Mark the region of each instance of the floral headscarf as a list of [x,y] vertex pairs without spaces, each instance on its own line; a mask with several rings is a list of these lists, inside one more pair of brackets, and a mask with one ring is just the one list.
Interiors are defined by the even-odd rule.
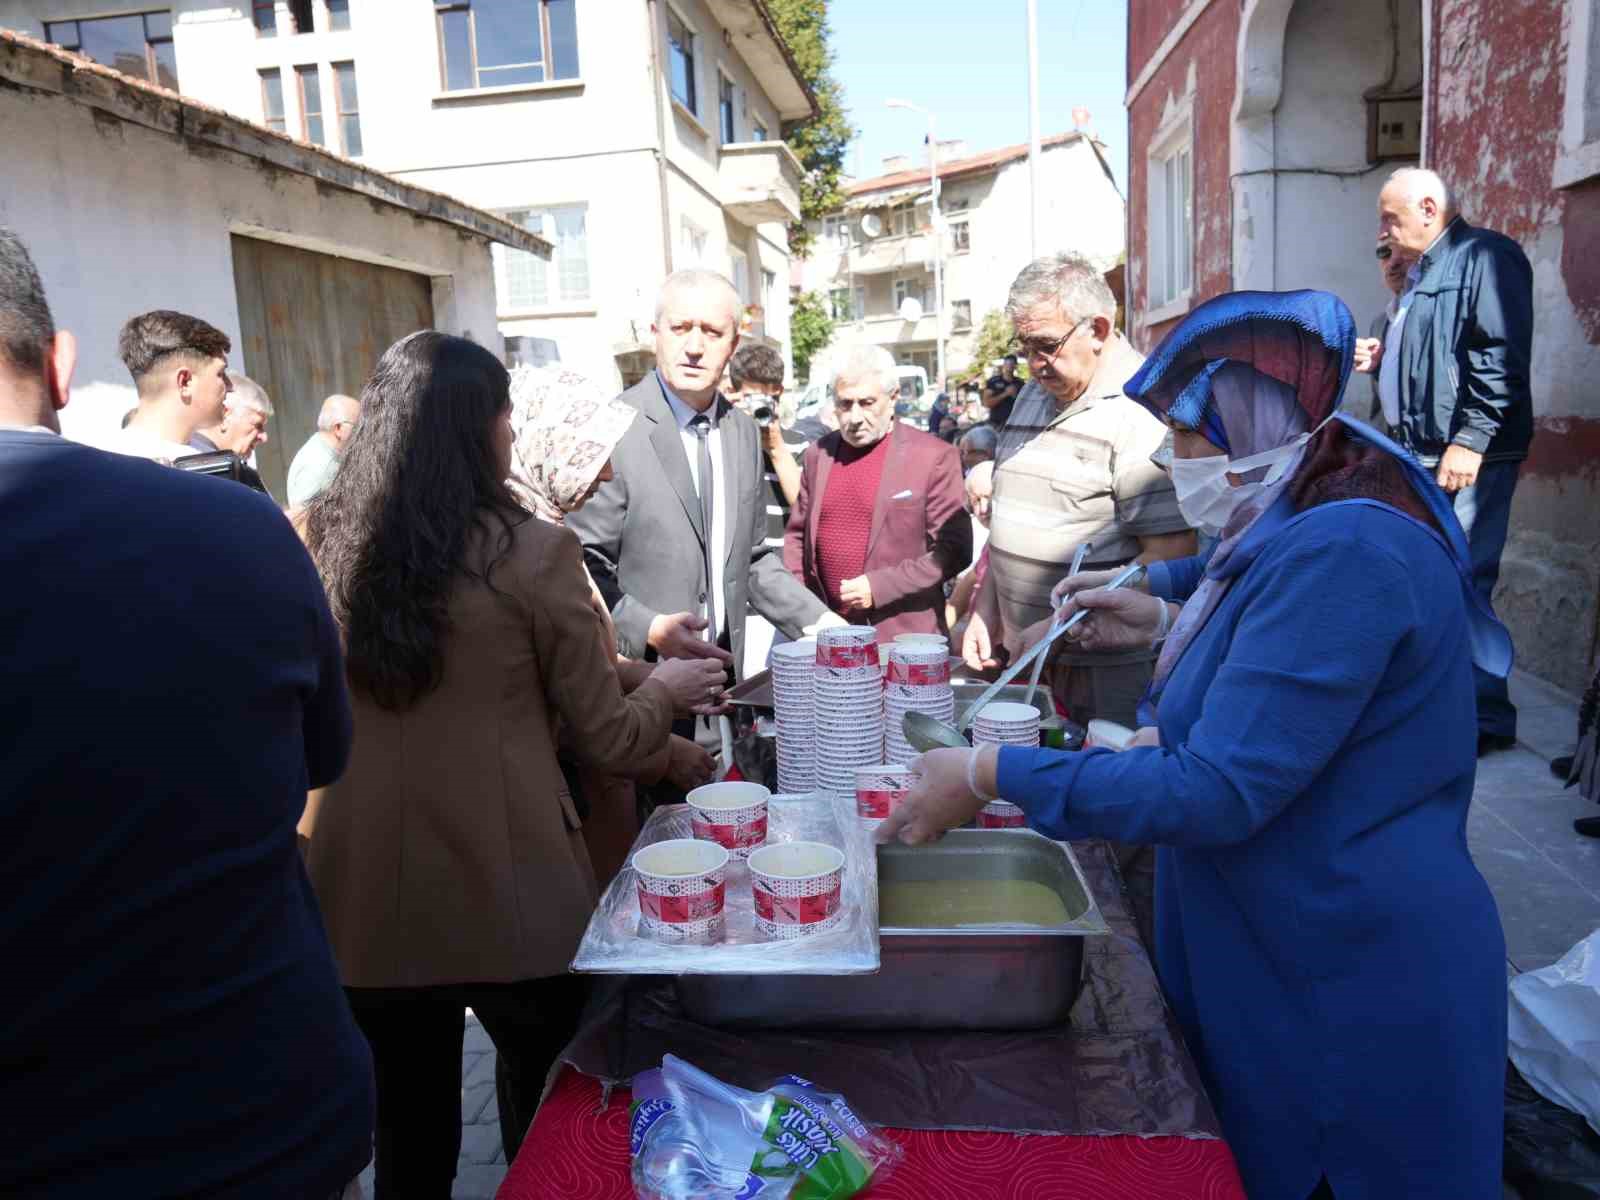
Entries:
[[509,487],[539,518],[560,525],[581,503],[635,417],[635,410],[606,394],[596,383],[567,368],[555,365],[542,367],[519,367],[510,374],[511,420],[514,437]]

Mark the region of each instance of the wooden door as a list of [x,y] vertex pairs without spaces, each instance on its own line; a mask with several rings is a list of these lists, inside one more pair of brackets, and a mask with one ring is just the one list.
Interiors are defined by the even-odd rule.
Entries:
[[285,501],[287,468],[298,450],[314,432],[319,409],[328,394],[343,393],[357,397],[384,349],[404,335],[433,326],[432,286],[427,276],[234,234],[232,252],[245,372],[267,390],[276,411],[268,426],[269,440],[255,451],[259,472],[277,500]]

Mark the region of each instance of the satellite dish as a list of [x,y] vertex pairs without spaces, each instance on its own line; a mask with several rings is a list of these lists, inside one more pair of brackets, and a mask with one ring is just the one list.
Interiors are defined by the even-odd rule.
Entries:
[[898,311],[899,315],[904,322],[915,322],[921,319],[924,313],[922,304],[915,298],[909,296],[901,302]]
[[876,212],[868,212],[861,217],[859,224],[862,233],[869,238],[875,238],[881,235],[883,231],[883,220]]

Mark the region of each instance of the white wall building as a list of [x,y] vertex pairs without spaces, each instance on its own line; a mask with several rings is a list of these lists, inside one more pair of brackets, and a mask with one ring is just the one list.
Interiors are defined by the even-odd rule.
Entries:
[[58,326],[77,334],[80,355],[62,431],[88,443],[104,442],[136,399],[132,381],[117,355],[117,333],[129,316],[168,307],[201,317],[229,334],[235,348],[230,362],[264,384],[276,405],[268,442],[255,452],[259,470],[281,500],[288,461],[312,431],[321,399],[333,392],[358,393],[379,354],[397,337],[427,326],[474,339],[500,353],[490,242],[504,242],[530,254],[549,249],[539,238],[490,214],[377,172],[38,43],[0,32],[0,130],[4,130],[7,168],[0,176],[0,223],[17,231],[36,261]]
[[508,352],[538,357],[553,342],[561,360],[605,384],[622,386],[649,370],[653,295],[660,280],[673,269],[699,264],[729,274],[745,296],[747,336],[765,337],[788,356],[787,221],[798,219],[800,166],[779,137],[782,122],[811,115],[815,105],[762,0],[273,0],[0,0],[0,25],[62,44],[241,116],[504,216],[554,243],[550,262],[516,250],[495,249],[497,326],[508,339]]
[[[899,362],[923,367],[935,381],[939,327],[943,320],[947,373],[961,372],[971,364],[974,335],[987,312],[1003,309],[1011,282],[1031,259],[1028,162],[1026,144],[971,156],[963,143],[940,143],[938,167],[943,234],[945,312],[938,313],[935,302],[935,251],[928,167],[900,157],[885,160],[886,174],[853,182],[846,189],[847,205],[820,223],[813,253],[800,270],[800,290],[828,295],[836,322],[834,344],[863,340],[889,347]],[[1124,204],[1099,145],[1089,134],[1069,133],[1042,139],[1040,158],[1040,255],[1065,249],[1082,253],[1104,270],[1114,266],[1124,250]],[[918,301],[924,315],[912,322],[901,317],[901,304],[908,298]]]

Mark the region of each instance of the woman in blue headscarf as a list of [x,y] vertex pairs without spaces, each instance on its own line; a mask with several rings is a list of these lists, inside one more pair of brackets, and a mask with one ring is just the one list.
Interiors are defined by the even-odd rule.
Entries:
[[1169,335],[1125,390],[1173,428],[1175,489],[1189,519],[1220,537],[1212,556],[1163,573],[1180,610],[1133,592],[1095,614],[1101,644],[1166,637],[1151,694],[1156,744],[1119,753],[993,748],[935,751],[916,761],[920,782],[878,837],[922,842],[964,822],[995,795],[1021,806],[1034,829],[1059,840],[1092,837],[1159,845],[1155,959],[1164,988],[1204,1076],[1253,1200],[1304,1200],[1311,1196],[1498,1200],[1506,1033],[1504,943],[1494,900],[1469,855],[1464,831],[1477,762],[1473,662],[1503,673],[1510,668],[1509,639],[1473,590],[1465,539],[1431,476],[1377,431],[1334,414],[1350,369],[1355,329],[1347,308],[1328,293],[1234,293],[1203,304]]

